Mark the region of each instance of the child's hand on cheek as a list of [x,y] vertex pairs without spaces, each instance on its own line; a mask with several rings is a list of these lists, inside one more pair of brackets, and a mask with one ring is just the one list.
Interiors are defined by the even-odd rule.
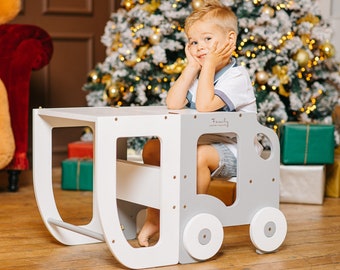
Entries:
[[189,47],[190,46],[187,42],[185,49],[185,52],[188,64],[187,66],[191,66],[192,67],[198,71],[201,69],[201,66],[198,61],[197,62],[195,58],[194,58],[190,52]]
[[236,48],[236,45],[234,43],[230,42],[226,42],[225,46],[222,49],[221,53],[224,59],[229,60]]
[[235,45],[229,42],[227,42],[222,46],[219,49],[217,46],[218,44],[216,40],[210,49],[206,59],[208,61],[207,62],[214,66],[218,69],[222,67],[228,63],[230,58],[232,54],[235,49]]
[[208,52],[206,56],[206,60],[205,62],[215,66],[220,62],[220,58],[222,57],[221,50],[221,48],[218,49],[217,46],[218,42],[216,40],[211,47],[210,47]]

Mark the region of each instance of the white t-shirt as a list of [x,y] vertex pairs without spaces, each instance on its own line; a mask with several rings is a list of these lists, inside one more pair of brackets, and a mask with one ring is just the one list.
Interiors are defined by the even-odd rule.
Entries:
[[[233,57],[231,63],[220,70],[215,76],[214,80],[215,90],[214,88],[215,95],[219,96],[224,102],[226,105],[219,110],[232,112],[236,111],[249,112],[257,112],[255,93],[248,73],[245,67],[236,65],[236,61]],[[207,134],[200,137],[198,144],[227,143],[230,150],[237,156],[236,139],[236,133],[227,133],[225,134]],[[195,103],[198,84],[198,77],[193,83],[188,92],[187,97],[188,102],[187,106],[193,109],[197,109]]]
[[[245,67],[236,65],[236,61],[233,57],[231,63],[226,66],[219,71],[215,76],[214,80],[215,90],[215,95],[219,96],[225,103],[227,105],[220,110],[222,111],[231,111],[256,112],[256,101],[253,87],[248,73]],[[188,104],[187,106],[191,108],[196,109],[195,103],[198,84],[198,77],[189,89],[187,96]]]

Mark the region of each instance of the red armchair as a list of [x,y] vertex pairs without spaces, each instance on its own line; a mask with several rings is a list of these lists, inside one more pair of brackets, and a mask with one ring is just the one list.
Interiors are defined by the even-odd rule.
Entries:
[[27,170],[29,167],[27,156],[28,142],[28,124],[29,104],[29,95],[30,79],[32,70],[39,70],[50,62],[53,51],[53,46],[51,38],[48,33],[39,27],[31,25],[11,24],[0,25],[0,77],[6,87],[8,94],[9,106],[12,128],[16,146],[14,158],[6,168],[9,174],[9,191],[16,191],[18,188],[19,175],[22,170]]

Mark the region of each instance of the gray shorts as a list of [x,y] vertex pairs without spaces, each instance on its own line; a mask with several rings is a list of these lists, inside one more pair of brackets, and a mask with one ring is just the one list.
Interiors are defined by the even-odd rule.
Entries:
[[211,177],[214,178],[225,178],[229,179],[237,176],[237,160],[235,156],[227,146],[227,144],[223,143],[215,143],[211,145],[218,151],[220,159],[218,168],[212,172]]

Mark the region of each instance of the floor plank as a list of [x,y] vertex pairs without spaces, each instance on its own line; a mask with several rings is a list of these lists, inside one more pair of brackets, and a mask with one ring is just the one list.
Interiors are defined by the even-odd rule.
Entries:
[[[228,227],[224,229],[225,233],[223,245],[218,254],[208,261],[195,264],[195,270],[243,269],[263,270],[270,269],[340,269],[340,199],[325,198],[324,205],[281,204],[280,208],[286,216],[288,224],[288,234],[284,243],[276,253],[261,255],[256,253],[249,237],[249,226]],[[0,172],[0,269],[15,270],[28,269],[94,269],[98,270],[115,269],[126,269],[112,255],[105,243],[77,246],[65,246],[59,243],[49,234],[40,217],[34,196],[31,172],[26,172],[21,176],[20,189],[17,193],[10,193],[6,191],[7,179],[7,174]],[[62,217],[67,221],[77,224],[86,224],[90,219],[92,212],[92,193],[80,191],[61,191],[60,186],[60,170],[56,169],[53,174],[55,195]],[[193,264],[168,266],[160,268],[166,270],[193,270]]]

